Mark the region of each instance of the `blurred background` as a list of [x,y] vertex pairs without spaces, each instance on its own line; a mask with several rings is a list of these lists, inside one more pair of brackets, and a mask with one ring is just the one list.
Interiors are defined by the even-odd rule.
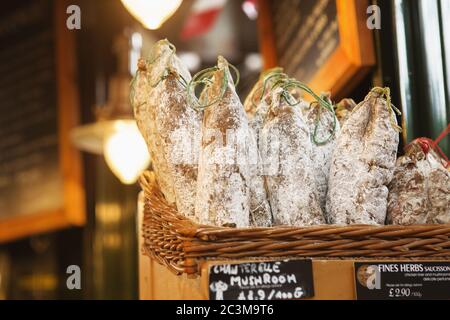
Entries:
[[[176,46],[178,54],[192,74],[215,64],[221,54],[239,69],[241,78],[237,91],[243,101],[263,69],[281,65],[289,75],[309,84],[316,91],[330,91],[333,102],[349,96],[359,103],[373,86],[390,86],[394,104],[402,110],[403,138],[399,151],[408,141],[421,136],[436,139],[449,123],[450,95],[450,37],[450,24],[443,13],[450,13],[450,0],[281,0],[104,0],[88,1],[24,0],[2,4],[0,16],[0,299],[137,299],[138,295],[137,197],[140,189],[137,180],[141,172],[151,164],[143,142],[136,128],[128,98],[130,82],[135,73],[138,58],[147,57],[152,44],[165,37]],[[81,288],[69,290],[67,286],[67,268],[72,265],[80,266]],[[444,138],[438,145],[448,154],[450,139]]]

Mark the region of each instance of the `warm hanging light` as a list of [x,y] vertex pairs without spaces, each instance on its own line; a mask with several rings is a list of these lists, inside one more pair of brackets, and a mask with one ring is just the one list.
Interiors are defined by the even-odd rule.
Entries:
[[181,4],[182,0],[121,0],[126,9],[141,23],[147,28],[152,30],[157,29],[168,19],[174,14]]
[[102,120],[73,129],[71,134],[72,140],[79,149],[99,155],[103,155],[108,166],[118,179],[125,184],[132,184],[136,182],[139,176],[149,165],[151,160],[144,140],[137,127],[135,120],[122,118],[123,119]]
[[121,121],[119,120],[114,123],[114,130],[105,138],[103,147],[105,160],[111,170],[119,179],[123,184],[132,184],[136,182],[141,172],[147,168],[150,163],[150,159],[145,142],[139,131],[135,122],[133,121]]

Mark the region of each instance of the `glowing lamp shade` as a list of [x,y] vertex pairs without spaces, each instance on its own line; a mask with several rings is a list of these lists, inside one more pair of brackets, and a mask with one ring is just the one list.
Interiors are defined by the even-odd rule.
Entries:
[[130,123],[119,121],[115,123],[115,130],[105,138],[103,147],[105,160],[111,170],[119,179],[123,184],[132,184],[136,182],[141,172],[149,166],[150,159],[145,142],[138,129],[135,123]]
[[147,28],[152,30],[157,29],[168,19],[174,14],[181,4],[182,0],[121,0],[126,9],[141,23]]

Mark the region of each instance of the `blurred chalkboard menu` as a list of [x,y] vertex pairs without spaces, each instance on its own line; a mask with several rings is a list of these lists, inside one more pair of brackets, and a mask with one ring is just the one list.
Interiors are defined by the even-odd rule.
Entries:
[[272,20],[274,30],[276,53],[278,64],[283,67],[287,73],[301,81],[305,82],[309,82],[330,57],[339,45],[340,38],[339,31],[336,0],[287,0],[283,1],[270,1]]
[[34,0],[30,1],[16,1],[11,4],[5,4],[8,8],[0,13],[0,42],[2,48],[0,52],[0,119],[0,220],[16,216],[42,212],[55,211],[63,206],[63,184],[59,162],[57,90],[56,78],[54,16],[53,2],[48,0]]

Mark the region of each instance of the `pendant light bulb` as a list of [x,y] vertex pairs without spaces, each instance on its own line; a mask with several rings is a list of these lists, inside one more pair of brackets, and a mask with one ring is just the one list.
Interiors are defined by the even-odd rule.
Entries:
[[144,140],[139,131],[135,122],[130,122],[118,121],[115,125],[115,129],[104,139],[104,154],[105,160],[110,169],[119,179],[123,184],[132,184],[136,182],[139,176],[150,164],[150,157]]
[[131,13],[131,15],[141,23],[142,23],[145,28],[153,30],[157,29],[168,19],[174,14],[181,4],[182,0],[121,0],[126,9]]

